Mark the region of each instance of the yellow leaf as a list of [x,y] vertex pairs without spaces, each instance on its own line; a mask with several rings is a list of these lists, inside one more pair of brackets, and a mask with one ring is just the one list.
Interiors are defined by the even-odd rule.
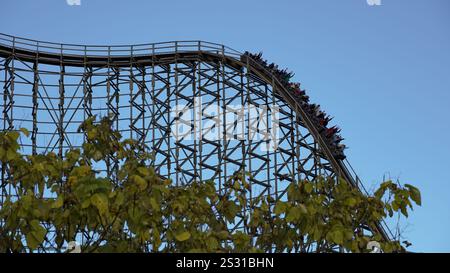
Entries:
[[185,231],[176,235],[175,236],[176,240],[179,241],[185,241],[189,239],[191,235],[188,231]]
[[91,202],[99,211],[101,215],[105,214],[108,210],[108,200],[106,195],[97,193],[90,197],[91,201]]
[[28,129],[24,128],[20,128],[20,130],[27,138],[29,136],[29,132]]
[[147,183],[145,179],[144,179],[138,175],[134,175],[133,178],[133,179],[138,186],[140,190],[145,190],[147,186]]
[[61,196],[58,196],[56,200],[55,200],[51,206],[51,208],[56,209],[62,207],[64,203],[64,200],[63,196],[59,195]]
[[150,173],[148,169],[144,167],[138,167],[137,170],[142,176],[146,176],[150,175]]

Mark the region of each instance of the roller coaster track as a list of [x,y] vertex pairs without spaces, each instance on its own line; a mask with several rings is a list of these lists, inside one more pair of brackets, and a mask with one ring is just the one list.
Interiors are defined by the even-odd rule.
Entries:
[[[30,64],[56,66],[63,68],[67,67],[94,68],[98,67],[119,68],[153,66],[159,65],[163,66],[181,60],[187,61],[194,60],[200,60],[209,62],[222,63],[237,70],[245,69],[272,87],[274,95],[285,101],[301,120],[319,146],[324,155],[329,162],[334,173],[365,194],[368,194],[359,178],[347,160],[339,160],[334,157],[330,147],[320,133],[314,122],[311,121],[306,111],[294,96],[280,81],[280,80],[264,67],[254,60],[238,51],[232,49],[223,45],[201,41],[175,41],[160,43],[128,45],[112,46],[92,45],[60,44],[39,41],[0,34],[0,58],[4,59],[3,67],[7,68],[7,62],[14,59]],[[384,221],[371,224],[372,231],[381,235],[383,239],[387,241],[392,240],[394,236]],[[14,128],[11,121],[4,119],[4,130],[10,130]],[[3,105],[4,112],[8,111],[7,106]],[[4,83],[6,91],[7,79]],[[32,147],[34,152],[36,147]]]

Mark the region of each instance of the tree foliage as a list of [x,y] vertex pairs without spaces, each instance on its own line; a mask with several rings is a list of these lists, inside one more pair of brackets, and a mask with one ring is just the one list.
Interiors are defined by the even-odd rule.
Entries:
[[[81,241],[82,252],[320,252],[330,252],[338,250],[353,252],[368,252],[367,243],[374,240],[379,241],[384,252],[405,251],[399,241],[383,242],[380,235],[364,232],[364,228],[374,229],[373,223],[400,213],[407,217],[414,203],[421,205],[420,191],[412,185],[400,185],[391,181],[383,182],[372,196],[366,196],[343,180],[338,180],[327,177],[319,177],[313,181],[298,181],[288,185],[285,196],[276,200],[272,196],[250,197],[251,187],[246,173],[236,173],[219,191],[213,181],[200,181],[178,187],[171,181],[157,175],[149,164],[153,154],[144,152],[142,144],[130,139],[122,140],[120,133],[111,129],[112,122],[106,117],[95,123],[95,117],[84,122],[80,129],[87,137],[82,149],[68,150],[63,159],[52,153],[25,156],[20,153],[19,137],[28,137],[28,130],[0,132],[0,157],[3,173],[10,173],[2,187],[2,201],[0,209],[0,252],[54,252],[64,251],[64,246],[71,241]],[[99,166],[111,167],[111,162],[118,162],[117,177],[108,177],[104,172],[96,171]],[[242,229],[229,229],[230,225],[243,218]]]

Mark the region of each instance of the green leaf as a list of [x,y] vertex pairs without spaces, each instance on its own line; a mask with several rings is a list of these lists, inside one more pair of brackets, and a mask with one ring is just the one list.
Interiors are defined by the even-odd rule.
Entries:
[[84,209],[88,208],[90,206],[91,202],[91,200],[89,199],[85,199],[81,204],[81,208]]
[[311,193],[313,189],[313,185],[309,182],[307,182],[306,184],[305,182],[304,188],[306,192],[306,193],[310,194]]
[[409,184],[405,184],[405,187],[407,187],[409,191],[411,198],[417,205],[421,206],[421,194],[418,188],[415,187]]
[[338,230],[335,230],[331,232],[330,236],[333,242],[337,244],[342,245],[343,243],[344,237],[342,232]]
[[39,222],[38,220],[32,220],[30,223],[30,225],[33,231],[34,230],[39,231],[42,227]]
[[408,214],[406,206],[402,206],[401,209],[401,213],[406,217],[408,217]]
[[350,197],[346,199],[345,204],[350,207],[352,207],[356,205],[357,201],[355,198],[351,197]]
[[152,197],[151,199],[150,197],[150,204],[154,210],[159,211],[160,211],[160,207],[156,200],[154,200],[156,199]]
[[140,190],[145,190],[147,186],[147,184],[146,180],[142,178],[142,177],[138,175],[134,175],[133,178],[135,182],[138,186]]
[[40,243],[36,238],[33,232],[30,232],[25,235],[27,245],[31,250],[35,250],[39,245]]
[[8,134],[9,138],[13,141],[17,141],[20,135],[17,131],[12,131],[8,132]]
[[299,219],[301,215],[301,209],[298,207],[292,207],[289,211],[286,217],[286,220],[287,222],[291,222]]
[[399,206],[398,202],[394,200],[392,203],[392,208],[394,211],[398,211],[399,210]]
[[142,167],[138,167],[137,170],[139,173],[140,174],[145,177],[145,176],[149,176],[150,174],[150,172],[148,168]]
[[26,236],[27,246],[32,250],[36,249],[40,244],[44,241],[46,233],[46,229],[45,228],[41,226],[38,220],[32,220],[30,223],[31,231],[26,234]]
[[238,190],[242,187],[241,186],[238,180],[235,180],[233,184],[233,189]]
[[56,200],[52,203],[51,207],[52,209],[56,209],[62,207],[64,203],[64,199],[62,195],[61,195],[59,196],[58,196]]
[[114,203],[116,206],[120,206],[124,203],[125,199],[125,197],[124,193],[120,191],[120,192],[117,193],[115,199]]
[[153,228],[152,232],[153,246],[153,252],[157,252],[162,242],[160,236],[160,234],[157,228]]
[[317,226],[315,226],[313,230],[313,240],[317,241],[321,238],[321,234],[322,235],[320,230],[319,230]]
[[191,236],[191,234],[187,231],[183,231],[185,232],[180,233],[176,235],[175,234],[175,239],[178,241],[184,241],[188,240]]
[[234,222],[236,216],[239,210],[239,207],[234,202],[230,201],[226,203],[226,207],[223,212],[226,219],[231,222]]
[[305,205],[304,204],[300,204],[298,205],[299,207],[301,212],[306,214],[308,211]]
[[100,214],[100,215],[104,215],[108,210],[108,199],[106,195],[104,194],[97,193],[90,197],[91,201],[91,202],[98,210]]
[[96,161],[100,161],[102,159],[103,155],[101,152],[102,151],[96,150],[95,151],[93,155],[93,159]]
[[16,158],[18,154],[17,153],[16,151],[12,149],[8,149],[6,153],[6,158],[9,162],[10,161]]
[[45,181],[43,180],[41,180],[37,182],[38,190],[38,191],[41,197],[42,196],[44,195],[45,187]]
[[284,213],[286,210],[286,203],[282,201],[278,201],[275,206],[274,209],[274,213],[278,215]]
[[216,250],[219,246],[219,244],[216,238],[209,236],[206,240],[206,244],[209,250]]

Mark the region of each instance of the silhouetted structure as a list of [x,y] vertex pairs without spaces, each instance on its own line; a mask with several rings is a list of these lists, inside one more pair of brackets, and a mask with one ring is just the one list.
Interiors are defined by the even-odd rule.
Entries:
[[[24,153],[34,154],[53,151],[62,157],[68,148],[81,146],[84,136],[76,130],[83,120],[93,115],[111,115],[116,128],[127,138],[134,138],[146,145],[154,154],[153,164],[160,175],[173,179],[174,183],[213,179],[219,188],[235,172],[250,173],[251,195],[271,195],[281,199],[290,182],[301,179],[312,179],[319,175],[343,178],[356,187],[361,187],[357,177],[346,160],[337,127],[329,126],[330,118],[316,104],[310,104],[309,99],[298,83],[290,83],[291,73],[263,60],[261,54],[241,53],[222,45],[200,41],[184,41],[124,46],[92,46],[48,43],[4,35],[0,35],[0,67],[2,92],[1,115],[2,130],[16,130],[21,127],[29,129],[32,136],[28,139],[21,139]],[[266,140],[255,140],[248,136],[248,128],[244,128],[246,138],[232,141],[223,129],[221,139],[211,141],[206,139],[192,140],[176,139],[172,137],[170,128],[174,123],[173,106],[182,104],[193,108],[196,97],[202,97],[202,104],[224,109],[233,104],[264,106],[277,106],[279,110],[279,142],[276,150],[260,151]],[[109,166],[104,167],[109,176],[114,178],[118,163],[112,158]],[[376,231],[389,239],[385,226],[380,223]],[[8,179],[9,171],[2,165],[1,174],[2,181]],[[2,203],[5,196],[13,194],[5,187],[1,188]],[[242,228],[244,223],[237,221],[235,228]]]

